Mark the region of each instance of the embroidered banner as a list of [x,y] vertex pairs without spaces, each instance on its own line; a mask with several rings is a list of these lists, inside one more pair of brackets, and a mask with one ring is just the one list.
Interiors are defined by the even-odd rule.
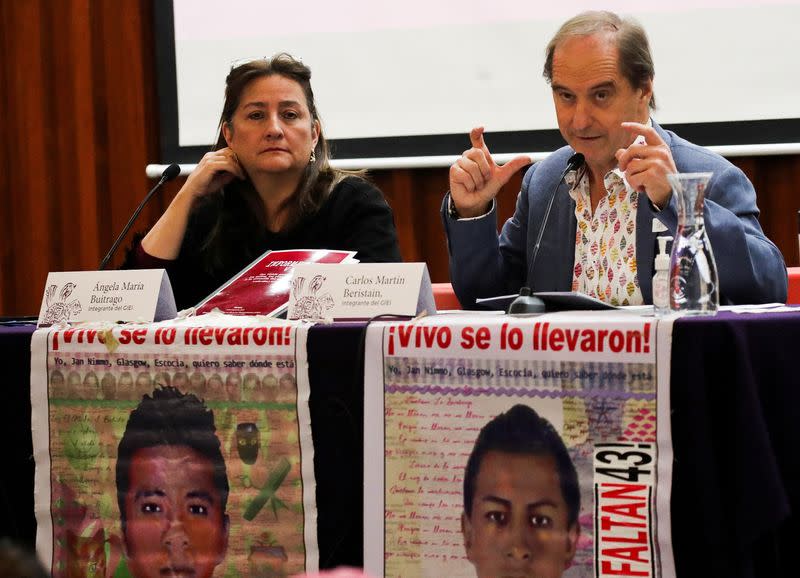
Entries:
[[36,476],[37,549],[42,560],[49,561],[53,576],[139,577],[165,575],[220,576],[277,576],[316,570],[318,564],[315,493],[305,354],[307,327],[296,323],[210,315],[178,322],[38,331],[33,338],[31,387],[33,436]]
[[670,323],[654,319],[612,311],[556,314],[524,318],[501,316],[448,316],[407,323],[383,324],[369,328],[365,373],[365,511],[383,513],[365,518],[365,561],[368,571],[389,577],[446,576],[457,577],[517,575],[588,577],[599,576],[668,576],[673,573],[669,529],[670,439],[658,440],[659,412],[669,422],[668,395],[658,399],[658,383],[668,384]]

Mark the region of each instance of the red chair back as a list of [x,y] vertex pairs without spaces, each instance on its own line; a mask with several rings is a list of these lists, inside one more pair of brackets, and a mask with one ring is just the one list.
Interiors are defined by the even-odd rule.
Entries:
[[458,310],[462,309],[461,305],[456,296],[450,283],[432,283],[433,294],[437,310]]
[[787,267],[788,275],[788,293],[787,304],[800,304],[800,267]]

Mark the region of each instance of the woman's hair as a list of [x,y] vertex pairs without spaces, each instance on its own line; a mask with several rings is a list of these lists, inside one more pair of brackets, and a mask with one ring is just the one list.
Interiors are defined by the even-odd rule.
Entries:
[[[286,213],[282,229],[289,229],[304,216],[312,214],[318,210],[336,184],[347,176],[363,176],[363,171],[344,171],[331,167],[329,149],[323,132],[310,81],[311,75],[310,68],[287,53],[279,53],[270,58],[257,59],[233,66],[226,79],[225,98],[218,129],[218,138],[213,150],[217,150],[228,146],[223,133],[223,126],[227,124],[230,129],[233,116],[239,105],[243,92],[255,80],[276,75],[295,81],[303,91],[312,122],[320,122],[319,135],[314,151],[315,160],[305,167],[296,191],[284,204],[282,208]],[[240,215],[236,222],[238,228],[253,229],[252,233],[260,233],[266,227],[263,202],[249,179],[242,181],[236,179],[224,187],[223,196],[233,195],[240,197],[242,202],[225,202],[226,205],[244,207],[249,215]],[[222,224],[219,218],[201,248],[206,255],[207,268],[211,270],[219,268],[224,260],[221,250],[219,237],[222,233]]]

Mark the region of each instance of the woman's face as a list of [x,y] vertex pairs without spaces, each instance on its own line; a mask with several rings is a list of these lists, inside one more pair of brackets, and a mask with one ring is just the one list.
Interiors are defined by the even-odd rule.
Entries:
[[236,154],[242,166],[252,178],[257,173],[275,173],[290,172],[301,173],[308,164],[310,156],[319,138],[319,122],[312,119],[301,86],[293,80],[277,75],[255,79],[243,90],[238,107],[234,113],[230,123],[223,124],[223,133],[228,145]]

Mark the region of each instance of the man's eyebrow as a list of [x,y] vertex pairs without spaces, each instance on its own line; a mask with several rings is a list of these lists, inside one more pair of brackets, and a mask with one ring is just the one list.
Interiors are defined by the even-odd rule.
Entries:
[[[483,502],[487,502],[496,503],[505,507],[510,508],[512,504],[511,501],[494,495],[487,495],[480,500]],[[553,500],[545,498],[545,499],[535,501],[527,504],[526,507],[529,509],[535,509],[544,506],[550,506],[557,509],[558,505]]]
[[134,501],[137,501],[142,498],[147,498],[155,496],[160,497],[165,497],[166,495],[164,491],[160,489],[149,489],[145,490],[138,490],[134,497]]
[[606,81],[601,83],[600,83],[591,87],[589,90],[594,91],[602,89],[607,89],[611,88],[611,89],[615,88],[616,84],[615,82],[611,81]]
[[200,490],[195,490],[187,492],[186,497],[192,499],[199,499],[205,501],[210,504],[214,505],[214,499],[211,493],[206,491]]
[[503,506],[507,508],[511,508],[511,501],[497,496],[491,495],[487,495],[481,498],[481,502],[487,502],[496,503]]
[[[600,83],[589,88],[590,91],[597,91],[595,90],[614,88],[616,87],[616,82],[609,80]],[[574,91],[566,87],[559,84],[552,84],[551,87],[552,91],[557,91],[574,92]]]
[[552,500],[546,498],[541,500],[540,500],[527,504],[527,509],[535,509],[544,506],[549,506],[558,509],[558,504]]

